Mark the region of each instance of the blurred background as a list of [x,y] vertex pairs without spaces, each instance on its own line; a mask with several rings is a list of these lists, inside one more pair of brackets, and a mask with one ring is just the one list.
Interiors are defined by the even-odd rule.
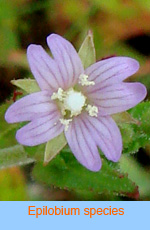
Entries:
[[[9,99],[12,103],[16,89],[9,81],[13,79],[32,77],[26,59],[26,49],[28,45],[32,43],[36,44],[40,44],[47,49],[46,42],[46,37],[51,33],[57,33],[63,36],[73,43],[77,51],[90,28],[93,32],[97,56],[97,60],[110,56],[116,55],[133,57],[139,61],[141,68],[137,74],[130,78],[131,81],[140,81],[146,85],[149,93],[150,91],[150,0],[62,0],[0,0],[0,102],[1,104]],[[51,186],[51,187],[34,180],[31,174],[33,163],[26,166],[9,168],[0,170],[0,200],[81,200],[78,195],[65,190],[58,189]],[[140,149],[133,158],[131,163],[137,170],[138,181],[143,197],[139,197],[137,193],[130,200],[150,200],[150,145],[144,149]],[[110,196],[99,195],[96,200],[111,200]],[[141,175],[138,174],[138,168],[142,168]],[[126,200],[126,198],[119,197],[118,200]]]

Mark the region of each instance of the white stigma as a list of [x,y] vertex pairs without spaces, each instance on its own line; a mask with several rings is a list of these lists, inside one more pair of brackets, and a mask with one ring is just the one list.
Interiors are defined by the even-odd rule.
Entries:
[[86,99],[84,95],[80,92],[74,91],[73,89],[69,91],[68,91],[67,95],[64,101],[64,105],[65,109],[70,111],[71,112],[71,116],[76,116],[81,113],[83,107],[84,107]]
[[88,81],[88,75],[82,74],[79,76],[79,84],[83,85],[81,86],[86,86],[95,85],[95,82],[93,81]]
[[94,116],[97,117],[98,113],[98,107],[94,106],[88,105],[86,109],[88,112],[90,116]]

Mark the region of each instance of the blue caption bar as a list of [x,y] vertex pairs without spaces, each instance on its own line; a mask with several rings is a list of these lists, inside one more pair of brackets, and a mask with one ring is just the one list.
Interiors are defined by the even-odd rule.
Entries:
[[0,214],[1,226],[4,229],[13,229],[17,230],[28,229],[55,229],[55,230],[60,229],[70,230],[79,229],[90,229],[90,230],[94,228],[101,229],[104,227],[104,229],[113,229],[118,230],[131,229],[133,226],[135,230],[144,228],[144,227],[148,228],[149,224],[149,213],[150,203],[142,201],[143,202],[117,202],[113,201],[107,202],[102,201],[96,202],[75,202],[52,202],[48,201],[32,202],[0,202]]

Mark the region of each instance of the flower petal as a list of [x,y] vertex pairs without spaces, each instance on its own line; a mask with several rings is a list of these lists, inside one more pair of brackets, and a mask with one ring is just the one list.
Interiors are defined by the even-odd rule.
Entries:
[[108,160],[110,160],[114,162],[117,162],[119,159],[121,155],[122,149],[122,139],[119,128],[118,128],[116,124],[110,116],[100,117],[91,117],[87,114],[86,113],[84,120],[89,131],[91,132],[94,139],[97,145],[101,150],[104,154]]
[[50,49],[54,57],[54,59],[57,63],[63,78],[65,86],[65,90],[66,89],[72,86],[76,83],[78,78],[80,74],[84,72],[83,66],[78,54],[70,42],[60,36],[55,34],[51,34],[51,35],[47,37],[47,42]]
[[101,167],[101,161],[99,153],[95,143],[92,136],[93,135],[87,128],[82,121],[81,115],[77,117],[75,117],[71,123],[70,122],[69,128],[65,133],[66,138],[71,149],[74,155],[80,163],[88,169],[92,171],[99,171]]
[[99,115],[107,115],[122,112],[129,109],[133,107],[143,100],[146,96],[147,92],[146,88],[143,84],[139,83],[127,83],[124,82],[120,83],[105,87],[96,91],[92,93],[88,93],[88,97],[91,102],[95,105],[99,107]]
[[43,115],[44,114],[49,114],[49,113],[57,111],[57,107],[51,100],[50,95],[48,91],[40,91],[42,92],[37,92],[26,96],[17,101],[12,105],[9,107],[5,114],[5,120],[9,123],[13,123],[17,122],[28,121],[32,120],[36,117],[37,118]]
[[31,70],[41,89],[42,90],[46,90],[57,91],[58,88],[64,85],[62,79],[61,74],[56,63],[46,52],[40,45],[34,45],[32,44],[28,47],[27,52],[27,56]]
[[86,73],[89,77],[89,80],[95,82],[95,86],[86,87],[88,92],[92,92],[97,89],[113,84],[118,83],[124,80],[138,71],[139,67],[139,63],[135,60],[131,58],[127,57],[114,57],[112,58],[108,58],[110,59],[100,61],[92,65],[85,70],[85,75]]
[[17,131],[16,136],[17,141],[22,144],[25,145],[30,146],[34,146],[47,142],[53,138],[54,138],[60,134],[63,130],[63,126],[59,121],[59,114],[56,112],[53,113],[46,116],[41,117],[34,120]]

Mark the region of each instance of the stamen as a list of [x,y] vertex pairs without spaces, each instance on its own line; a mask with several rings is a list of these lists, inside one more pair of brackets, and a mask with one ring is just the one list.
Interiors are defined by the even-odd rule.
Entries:
[[71,119],[59,119],[60,123],[64,125],[65,127],[65,131],[67,131],[69,127],[69,123],[73,120]]
[[94,106],[88,105],[86,109],[88,112],[90,116],[94,116],[97,117],[98,113],[98,107]]
[[63,101],[66,95],[66,93],[62,90],[64,89],[58,88],[58,91],[56,93],[54,92],[51,97],[52,100],[58,99],[59,101]]
[[83,85],[81,86],[86,86],[95,85],[95,82],[93,81],[88,81],[88,77],[90,76],[83,74],[82,73],[79,77],[79,84]]

